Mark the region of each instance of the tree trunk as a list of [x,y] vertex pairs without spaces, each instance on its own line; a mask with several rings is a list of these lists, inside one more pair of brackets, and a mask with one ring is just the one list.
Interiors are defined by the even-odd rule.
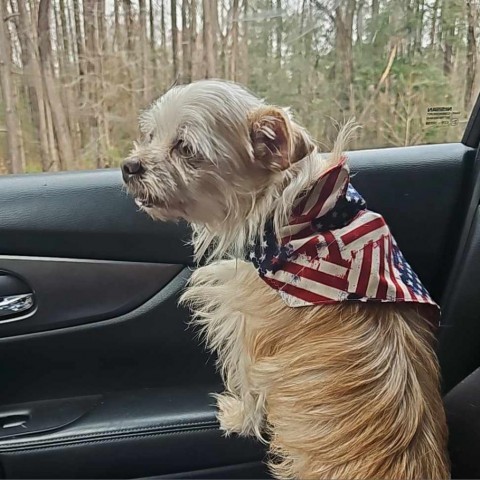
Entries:
[[70,48],[68,27],[67,18],[67,8],[64,0],[59,0],[59,5],[60,23],[63,42],[63,49],[65,57],[65,63],[69,62],[71,49]]
[[156,78],[157,72],[156,46],[155,31],[155,18],[154,5],[153,0],[149,0],[149,20],[150,38],[149,36],[150,42],[150,50],[149,55],[150,65],[152,69],[152,73],[153,83],[154,84]]
[[[132,7],[132,0],[123,0],[124,19],[126,43],[126,51],[124,57],[126,60],[126,79],[127,87],[130,93],[130,107],[133,111],[137,111],[137,99],[136,94],[135,81],[138,77],[136,63],[138,59],[135,51],[136,41],[134,30],[134,15]],[[122,49],[124,49],[125,45],[122,45]]]
[[378,43],[377,37],[377,30],[379,26],[378,24],[379,18],[379,0],[372,0],[371,17],[371,41],[374,43],[375,47]]
[[5,113],[5,117],[7,141],[7,168],[9,172],[14,174],[23,173],[21,154],[21,140],[19,128],[19,121],[17,112],[15,88],[12,77],[11,72],[12,67],[10,45],[11,40],[5,19],[6,15],[6,7],[5,0],[0,0],[0,45],[5,46],[0,49],[0,82]]
[[100,159],[98,163],[98,168],[104,168],[109,166],[108,161],[108,154],[110,147],[110,143],[109,124],[106,104],[107,88],[105,82],[105,52],[108,48],[107,43],[107,39],[105,23],[105,4],[106,0],[97,0],[96,10],[97,30],[98,34],[95,37],[95,44],[94,44],[96,59],[95,65],[96,69],[97,95],[97,100],[96,105],[98,113],[98,125],[100,149]]
[[113,30],[114,28],[113,39],[113,46],[112,50],[115,51],[115,49],[119,50],[121,48],[120,41],[120,9],[121,3],[118,1],[114,1],[114,23]]
[[347,5],[343,10],[340,6],[335,9],[335,52],[339,60],[338,64],[341,68],[341,75],[338,80],[342,87],[340,91],[342,92],[339,102],[343,110],[349,110],[350,115],[355,115],[355,104],[353,86],[353,57],[352,53],[353,25],[354,15],[356,4],[356,0],[349,0]]
[[216,38],[215,33],[215,22],[216,18],[215,11],[217,7],[216,0],[203,0],[203,42],[204,54],[205,78],[211,78],[216,76],[216,48],[215,42]]
[[190,27],[189,27],[187,18],[187,14],[189,10],[189,0],[182,0],[181,10],[182,30],[182,75],[183,81],[187,83],[191,82],[191,63],[192,65],[191,56],[190,33],[189,29],[191,28],[191,18],[190,21]]
[[84,37],[82,31],[82,26],[81,11],[82,5],[80,0],[73,0],[75,32],[75,39],[78,62],[77,63],[78,85],[78,106],[77,110],[78,114],[78,120],[80,132],[80,143],[84,145],[87,136],[85,130],[86,128],[83,111],[87,102],[86,81],[86,69],[85,46]]
[[443,54],[443,71],[445,76],[449,77],[453,70],[453,43],[455,36],[455,17],[452,11],[452,5],[451,0],[443,0],[441,13],[442,25]]
[[134,22],[133,18],[133,14],[131,0],[123,0],[124,13],[125,17],[126,32],[127,40],[127,58],[129,59],[135,54],[134,49],[134,41],[133,22]]
[[170,4],[171,6],[171,14],[172,36],[172,56],[173,74],[173,78],[176,82],[179,73],[178,68],[178,38],[177,15],[177,9],[176,0],[171,0]]
[[45,89],[47,99],[51,109],[53,126],[55,130],[55,137],[57,141],[62,169],[67,169],[73,165],[74,157],[71,138],[67,120],[59,91],[57,87],[51,63],[51,46],[49,18],[50,10],[50,0],[40,0],[38,15],[38,26],[39,44],[40,60],[43,82]]
[[413,11],[414,13],[414,23],[415,29],[414,29],[413,52],[414,55],[418,53],[421,54],[421,49],[423,36],[424,20],[425,4],[425,0],[415,0],[415,3]]
[[161,22],[161,47],[160,62],[163,67],[161,71],[165,74],[162,77],[163,82],[162,83],[161,88],[167,88],[171,83],[170,72],[168,67],[169,63],[169,51],[167,47],[167,39],[166,16],[166,11],[165,4],[166,0],[161,0],[161,8],[160,12],[161,16],[160,20]]
[[[243,25],[242,45],[241,51],[242,61],[241,70],[243,74],[241,77],[241,81],[245,84],[248,84],[249,78],[248,71],[249,73],[249,31],[248,22],[244,20]],[[243,5],[243,13],[246,18],[248,17],[249,7],[248,0],[244,0]],[[238,74],[236,75],[240,78]]]
[[104,0],[84,0],[84,18],[86,27],[85,34],[85,49],[87,62],[88,82],[89,89],[87,110],[89,119],[90,143],[93,147],[91,154],[94,157],[97,169],[105,167],[107,159],[108,143],[108,124],[106,119],[105,106],[105,98],[106,90],[104,85],[103,62],[103,50],[105,42],[105,31],[103,23],[104,11],[103,13]]
[[432,16],[430,32],[430,47],[432,50],[435,46],[436,38],[437,20],[440,1],[441,0],[435,0],[435,2],[432,8]]
[[28,92],[28,97],[35,131],[40,147],[40,156],[43,171],[47,171],[50,164],[49,148],[46,125],[43,87],[36,49],[36,45],[32,36],[32,28],[31,21],[24,2],[17,1],[18,14],[16,22],[17,35],[20,43],[23,72],[23,80]]
[[282,13],[282,4],[281,0],[276,0],[276,7],[278,18],[277,16],[276,35],[276,59],[279,66],[281,65],[282,51],[283,24]]
[[55,36],[56,42],[55,41],[56,47],[52,52],[52,65],[58,65],[58,73],[57,75],[54,68],[54,75],[60,78],[64,77],[65,71],[65,64],[64,66],[65,55],[63,45],[63,33],[61,29],[60,15],[55,0],[52,5],[54,25],[53,35]]
[[80,9],[81,7],[80,0],[76,1],[74,0],[73,4],[74,8],[75,33],[76,39],[76,45],[78,60],[78,72],[80,79],[80,90],[83,97],[83,83],[85,72],[85,49],[84,42],[81,25],[81,20]]
[[231,46],[229,79],[233,81],[237,81],[238,58],[239,54],[239,48],[238,44],[239,42],[239,0],[233,0],[232,11],[232,17],[231,40]]
[[91,122],[95,120],[92,115],[92,104],[95,100],[94,98],[96,91],[96,71],[95,64],[96,60],[95,39],[97,27],[96,26],[96,0],[83,0],[83,13],[85,42],[85,63],[87,79],[86,80],[86,87],[88,87],[88,91],[86,93],[86,98],[88,102],[88,116]]
[[164,52],[166,51],[166,47],[167,43],[166,38],[166,28],[165,7],[165,0],[161,0],[161,33],[162,35],[161,40],[162,38],[161,43],[163,51]]
[[139,11],[140,33],[141,64],[142,86],[141,85],[142,91],[143,102],[145,106],[150,99],[150,91],[149,68],[148,42],[147,35],[147,17],[145,0],[139,0]]
[[199,49],[197,43],[197,11],[196,7],[197,3],[196,0],[190,0],[190,56],[191,66],[190,64],[191,80],[197,79],[198,75],[198,61],[199,57],[198,52]]
[[50,150],[49,154],[51,161],[50,165],[48,166],[47,171],[57,171],[61,170],[61,164],[59,156],[59,152],[56,143],[51,109],[47,101],[45,104],[45,112],[47,131],[48,141]]
[[453,70],[453,47],[452,40],[455,34],[455,30],[453,26],[447,30],[444,46],[443,71],[445,76],[450,76]]
[[154,52],[156,47],[155,42],[155,33],[154,12],[154,5],[153,0],[149,0],[149,14],[150,44],[150,48],[152,53]]
[[361,43],[363,42],[364,30],[364,7],[365,5],[364,0],[359,0],[357,10],[356,17],[357,43]]
[[467,18],[467,23],[468,27],[467,34],[467,52],[466,56],[467,64],[465,93],[464,98],[464,107],[467,114],[471,111],[473,98],[473,91],[475,82],[477,62],[476,30],[476,28],[478,15],[476,1],[474,0],[466,0]]
[[[219,75],[223,78],[227,78],[227,63],[226,59],[228,36],[228,27],[227,29],[227,33],[223,33],[222,25],[227,22],[223,22],[225,16],[224,13],[225,13],[224,2],[221,0],[219,5],[217,1],[214,2],[213,11],[213,30],[216,34],[214,34],[214,43],[220,46],[219,53],[219,62],[217,61],[216,73],[215,76]],[[220,16],[219,13],[219,7],[220,9]]]

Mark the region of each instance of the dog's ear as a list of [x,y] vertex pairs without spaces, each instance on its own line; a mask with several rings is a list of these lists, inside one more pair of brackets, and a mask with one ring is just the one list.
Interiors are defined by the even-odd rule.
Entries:
[[305,157],[313,148],[305,132],[291,122],[287,115],[282,109],[269,106],[265,106],[256,110],[249,115],[249,122],[250,134],[253,150],[254,160],[262,165],[262,166],[272,170],[285,170],[292,164]]

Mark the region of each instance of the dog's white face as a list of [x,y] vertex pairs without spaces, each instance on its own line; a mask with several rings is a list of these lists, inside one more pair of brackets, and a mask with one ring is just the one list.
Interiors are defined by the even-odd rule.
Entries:
[[182,218],[190,222],[213,226],[222,224],[229,216],[246,216],[252,207],[252,200],[258,195],[284,170],[308,153],[303,131],[293,123],[282,109],[263,105],[262,101],[240,86],[226,81],[206,80],[172,88],[140,116],[141,139],[136,143],[133,150],[122,166],[123,176],[127,189],[141,208],[154,218],[164,220]]

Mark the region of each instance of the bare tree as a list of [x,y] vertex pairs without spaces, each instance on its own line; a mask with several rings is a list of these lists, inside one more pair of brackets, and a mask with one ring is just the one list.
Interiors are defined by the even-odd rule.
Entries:
[[134,48],[135,38],[133,28],[134,21],[133,14],[132,4],[131,0],[123,0],[123,4],[125,20],[126,31],[127,45],[127,54],[129,57],[134,54]]
[[356,0],[348,0],[343,7],[337,6],[335,10],[335,52],[339,60],[337,64],[340,68],[340,74],[338,79],[343,87],[343,92],[341,92],[340,103],[343,109],[348,109],[351,116],[355,113],[355,103],[353,87],[353,56],[352,52],[353,34],[353,27],[354,15],[356,7]]
[[45,97],[41,73],[38,56],[37,42],[33,35],[33,31],[31,19],[24,2],[17,1],[18,15],[16,24],[18,37],[20,42],[22,54],[22,63],[24,70],[24,80],[28,87],[29,94],[32,110],[32,116],[36,129],[37,138],[40,146],[40,153],[42,168],[45,172],[51,169],[58,169],[58,165],[55,142],[50,145],[47,127],[46,110],[49,106],[45,101]]
[[473,92],[475,81],[477,65],[477,54],[476,33],[476,29],[478,17],[478,8],[476,0],[466,0],[467,26],[468,29],[467,34],[466,75],[466,82],[464,98],[464,105],[465,111],[469,112],[472,108]]
[[217,5],[215,0],[203,0],[203,45],[204,53],[205,75],[206,78],[216,77],[216,47],[215,42],[216,34],[215,30],[216,22],[216,11]]
[[60,160],[62,169],[67,169],[73,165],[74,159],[71,137],[65,112],[61,101],[61,97],[57,87],[51,63],[50,15],[50,0],[40,0],[38,15],[38,23],[39,47],[40,60],[43,82],[45,89],[46,95],[51,111],[52,121],[55,131],[55,137],[57,141]]
[[190,20],[190,48],[189,50],[191,66],[189,67],[191,75],[191,80],[196,79],[198,75],[198,58],[199,56],[198,51],[200,50],[198,47],[197,24],[197,7],[196,9],[197,2],[194,0],[190,0],[190,10],[189,14]]
[[82,24],[82,17],[81,12],[82,4],[80,0],[76,1],[73,1],[74,17],[75,31],[75,39],[77,58],[78,91],[77,97],[78,109],[77,108],[78,116],[80,143],[86,143],[87,135],[85,131],[86,128],[83,116],[83,110],[87,101],[87,94],[85,81],[86,75],[86,66],[85,45]]
[[68,62],[70,58],[70,54],[71,50],[70,45],[70,36],[68,31],[67,14],[67,10],[65,0],[59,0],[59,13],[61,34],[63,43],[64,60]]
[[171,14],[172,36],[172,55],[173,75],[174,79],[177,79],[179,71],[178,64],[178,38],[177,15],[177,7],[176,0],[171,0],[170,4],[171,6]]
[[121,2],[115,0],[114,5],[114,30],[113,35],[112,50],[115,50],[115,48],[119,49],[121,47],[120,42],[121,29],[120,22],[120,14]]
[[229,74],[229,78],[234,81],[237,81],[237,76],[239,49],[239,0],[233,0],[232,9],[232,25],[230,34],[231,36],[231,50],[230,55]]
[[150,37],[150,59],[152,71],[152,77],[155,78],[157,71],[157,63],[156,52],[157,48],[156,44],[155,27],[155,15],[154,4],[153,0],[149,0],[149,25],[150,33],[149,31]]
[[453,70],[454,64],[454,50],[453,43],[455,36],[455,27],[456,19],[452,12],[453,2],[450,0],[443,0],[441,13],[443,49],[443,71],[445,76],[450,76]]
[[165,5],[165,0],[161,0],[161,43],[163,52],[166,52],[167,45],[166,34],[166,26]]
[[190,21],[190,26],[188,20],[189,4],[189,0],[182,0],[181,10],[182,30],[181,41],[182,39],[182,77],[185,82],[190,82],[192,79],[192,62],[191,53],[192,47],[190,43],[190,38],[191,18]]
[[431,9],[431,17],[430,38],[430,47],[434,49],[436,42],[436,37],[438,18],[438,13],[440,6],[440,0],[435,0],[435,1]]
[[19,120],[17,111],[15,87],[11,73],[12,68],[10,43],[11,41],[8,27],[6,23],[6,7],[5,0],[0,0],[0,45],[6,46],[0,49],[0,78],[3,102],[5,110],[5,115],[8,155],[7,156],[7,168],[10,173],[22,173],[21,148],[21,142],[19,126]]
[[149,46],[147,38],[147,16],[145,0],[139,0],[139,12],[140,34],[141,63],[142,81],[142,94],[144,105],[150,100],[150,90],[149,67],[149,57],[148,50]]
[[282,50],[283,25],[282,10],[282,0],[276,0],[277,19],[276,32],[276,57],[280,65],[281,64]]
[[[239,69],[242,74],[241,76],[237,74],[237,80],[247,84],[249,79],[248,73],[249,71],[249,49],[248,45],[249,39],[249,30],[247,21],[243,21],[243,33],[241,37],[241,43],[240,47],[241,57],[242,61]],[[242,9],[244,17],[247,18],[249,13],[249,4],[248,0],[243,0],[243,7]]]

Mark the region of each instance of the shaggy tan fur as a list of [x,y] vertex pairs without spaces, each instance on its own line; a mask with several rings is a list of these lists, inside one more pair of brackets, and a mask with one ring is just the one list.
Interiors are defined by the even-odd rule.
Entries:
[[446,429],[442,403],[439,393],[438,365],[432,347],[432,332],[414,307],[382,304],[343,304],[297,309],[288,308],[274,291],[261,281],[252,265],[241,261],[231,260],[200,268],[194,273],[190,287],[183,297],[196,313],[195,322],[201,326],[209,347],[217,352],[227,391],[218,397],[220,423],[227,434],[233,432],[260,437],[264,430],[271,436],[272,468],[276,478],[324,479],[441,479],[449,477],[446,450]]
[[344,303],[291,309],[260,278],[252,265],[243,261],[247,246],[263,229],[266,221],[272,217],[276,233],[289,217],[293,203],[315,180],[321,172],[338,161],[354,125],[343,127],[328,159],[317,154],[312,140],[285,110],[271,107],[237,85],[213,80],[173,89],[142,115],[141,125],[144,136],[131,154],[142,161],[144,172],[126,183],[142,209],[156,219],[185,218],[193,224],[195,249],[198,260],[206,254],[210,263],[197,269],[181,301],[193,308],[195,324],[199,326],[209,348],[216,352],[226,391],[217,397],[220,425],[226,434],[252,435],[270,444],[270,465],[275,477],[285,479],[449,479],[446,424],[439,388],[439,369],[433,348],[434,336],[419,307],[393,304]]

